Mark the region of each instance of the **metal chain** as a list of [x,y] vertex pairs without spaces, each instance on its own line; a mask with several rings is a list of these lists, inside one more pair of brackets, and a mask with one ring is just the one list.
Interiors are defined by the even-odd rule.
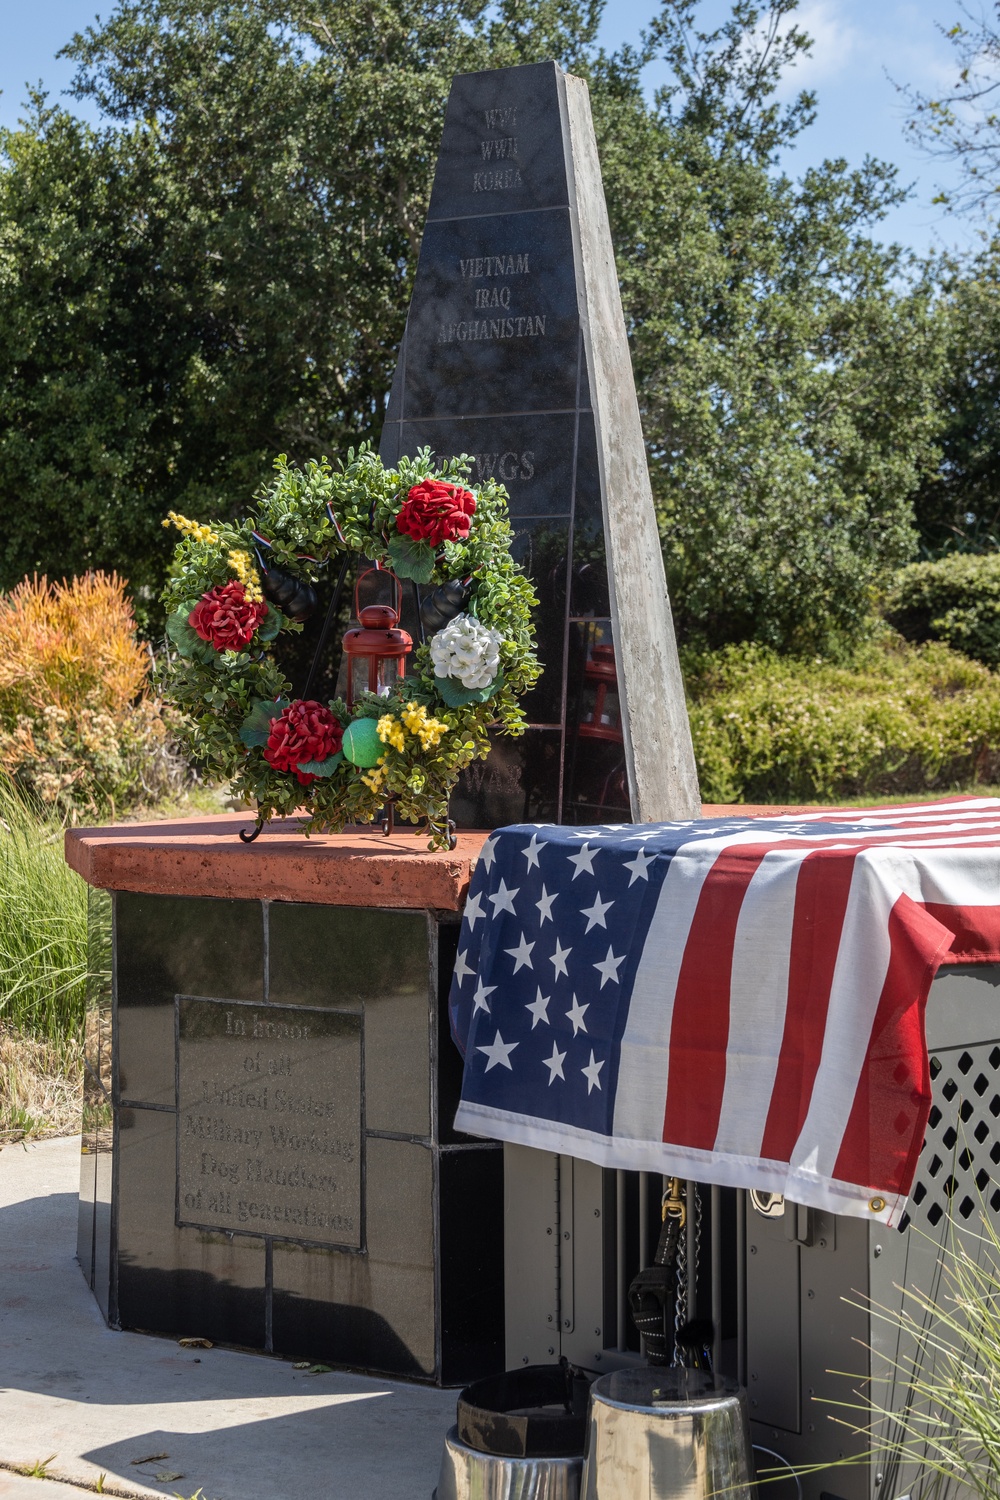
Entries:
[[[674,1326],[674,1342],[672,1362],[674,1367],[680,1366],[682,1362],[678,1337],[681,1329],[687,1320],[686,1305],[687,1279],[688,1272],[687,1261],[687,1236],[682,1223],[682,1229],[678,1244]],[[689,1184],[685,1182],[680,1185],[680,1191],[684,1198],[686,1207]]]
[[689,1274],[694,1276],[696,1286],[700,1259],[702,1223],[701,1198],[697,1183],[685,1181],[680,1188],[685,1202],[685,1218],[688,1212],[693,1216],[693,1267],[688,1266],[687,1237],[682,1228],[677,1257],[677,1277],[675,1301],[673,1366],[678,1367],[683,1363],[678,1340],[679,1332],[689,1320],[688,1305],[688,1290]]
[[701,1197],[698,1184],[693,1182],[689,1184],[692,1191],[693,1201],[692,1205],[694,1217],[694,1266],[693,1271],[696,1289],[700,1263],[702,1220],[702,1214]]

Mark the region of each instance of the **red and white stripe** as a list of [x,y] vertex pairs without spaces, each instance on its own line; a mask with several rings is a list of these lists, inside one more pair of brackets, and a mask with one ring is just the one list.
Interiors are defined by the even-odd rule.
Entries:
[[671,1171],[726,1185],[753,1185],[825,1209],[894,1221],[905,1203],[926,1125],[931,1093],[923,1025],[927,994],[939,963],[1000,960],[1000,803],[989,798],[843,813],[861,831],[847,835],[802,829],[833,819],[828,811],[787,819],[788,825],[693,839],[673,855],[636,974],[621,1050],[613,1142],[599,1154],[608,1164]]

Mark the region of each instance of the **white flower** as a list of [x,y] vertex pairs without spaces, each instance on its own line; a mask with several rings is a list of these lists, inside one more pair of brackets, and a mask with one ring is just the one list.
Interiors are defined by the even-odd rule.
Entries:
[[436,676],[456,678],[466,689],[477,690],[488,686],[498,674],[500,662],[499,652],[502,636],[498,631],[485,627],[473,616],[464,613],[457,616],[431,637],[429,644],[432,661]]

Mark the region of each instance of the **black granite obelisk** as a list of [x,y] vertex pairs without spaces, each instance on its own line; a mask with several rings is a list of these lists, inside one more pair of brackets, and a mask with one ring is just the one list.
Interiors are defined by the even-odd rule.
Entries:
[[458,825],[480,827],[533,819],[575,823],[698,816],[698,787],[586,85],[550,63],[459,76],[453,82],[410,309],[380,450],[388,463],[427,444],[440,456],[473,455],[472,484],[494,474],[509,490],[517,554],[536,584],[540,602],[537,619],[542,678],[526,705],[530,726],[523,739],[497,738],[490,758],[464,777],[451,806]]

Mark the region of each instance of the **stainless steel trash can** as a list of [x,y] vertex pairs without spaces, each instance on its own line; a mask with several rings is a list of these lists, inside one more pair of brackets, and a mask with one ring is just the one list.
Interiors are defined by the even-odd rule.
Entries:
[[745,1392],[732,1380],[685,1368],[635,1368],[616,1371],[599,1379],[591,1388],[582,1500],[703,1500],[723,1493],[727,1500],[751,1500],[752,1481],[751,1452]]
[[459,1439],[457,1427],[452,1427],[446,1437],[438,1486],[433,1500],[579,1500],[583,1460],[579,1457],[516,1457],[492,1454],[471,1447]]

